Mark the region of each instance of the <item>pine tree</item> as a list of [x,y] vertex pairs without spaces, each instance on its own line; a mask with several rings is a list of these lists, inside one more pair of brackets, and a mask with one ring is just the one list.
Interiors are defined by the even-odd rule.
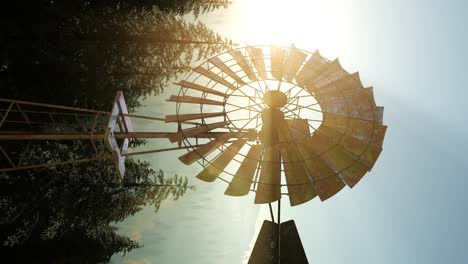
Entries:
[[130,109],[138,105],[138,97],[162,93],[168,81],[189,70],[191,62],[208,56],[230,47],[232,43],[215,33],[200,22],[185,22],[183,18],[163,13],[155,9],[145,10],[134,8],[100,8],[85,10],[74,16],[63,18],[52,15],[40,20],[40,26],[21,27],[13,26],[14,30],[0,33],[8,40],[4,53],[0,55],[0,61],[3,67],[0,71],[0,86],[8,88],[8,93],[14,97],[37,100],[48,94],[56,94],[56,98],[74,98],[69,102],[60,101],[51,103],[69,104],[79,102],[82,107],[96,107],[106,109],[109,99],[113,97],[116,90],[124,90]]

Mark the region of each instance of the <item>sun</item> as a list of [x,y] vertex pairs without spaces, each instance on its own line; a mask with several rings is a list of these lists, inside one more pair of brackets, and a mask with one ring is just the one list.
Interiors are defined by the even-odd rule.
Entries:
[[246,1],[239,1],[236,7],[236,17],[235,28],[243,32],[243,36],[248,35],[248,44],[272,44],[289,46],[292,40],[297,43],[309,43],[317,41],[318,36],[329,36],[334,29],[337,21],[330,20],[328,15],[333,11],[331,6],[322,2],[314,1],[290,0],[286,1],[274,0],[250,0]]

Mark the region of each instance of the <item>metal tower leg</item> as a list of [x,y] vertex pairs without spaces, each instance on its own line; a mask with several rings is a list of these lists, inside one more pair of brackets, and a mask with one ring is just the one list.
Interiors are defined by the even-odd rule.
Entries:
[[281,217],[280,219],[281,211],[281,196],[280,199],[278,201],[277,216],[278,222],[277,239],[277,263],[280,264],[281,260],[280,261],[281,253]]

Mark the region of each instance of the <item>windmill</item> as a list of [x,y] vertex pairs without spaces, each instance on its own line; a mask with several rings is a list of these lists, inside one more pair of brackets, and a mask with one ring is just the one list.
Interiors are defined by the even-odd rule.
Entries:
[[[338,60],[329,61],[317,51],[312,53],[292,47],[270,46],[249,46],[227,51],[211,58],[194,68],[187,78],[175,84],[180,85],[179,94],[170,96],[168,101],[176,104],[176,113],[162,118],[129,114],[122,93],[118,92],[111,111],[100,111],[16,100],[0,99],[0,172],[4,172],[72,164],[103,159],[114,159],[120,176],[125,177],[125,157],[129,156],[184,149],[188,151],[178,159],[186,165],[198,163],[203,167],[196,177],[202,181],[211,182],[218,180],[228,183],[224,194],[232,196],[243,196],[253,191],[255,204],[268,204],[272,220],[264,222],[250,259],[248,263],[308,263],[294,221],[281,222],[281,198],[288,196],[291,207],[301,205],[317,197],[324,202],[346,186],[354,187],[367,172],[371,170],[381,152],[386,129],[383,123],[383,108],[375,104],[372,88],[364,88],[357,73],[350,74],[342,68]],[[38,164],[23,164],[22,160],[30,144],[37,140],[82,140],[90,143],[95,152],[93,157]],[[178,143],[178,147],[138,152],[128,151],[128,141],[133,138],[166,138],[173,143]],[[177,132],[135,132],[131,122],[134,118],[177,124]],[[54,126],[60,115],[67,125],[51,131],[45,131],[43,125]],[[22,152],[15,151],[18,141],[28,142]],[[275,224],[272,206],[277,201],[277,219]],[[71,126],[80,125],[80,132]],[[108,147],[97,147],[97,142]]]
[[178,122],[178,132],[168,140],[187,147],[188,152],[178,159],[188,165],[197,162],[203,167],[196,177],[203,181],[212,182],[218,179],[228,183],[225,194],[232,196],[242,196],[254,191],[254,204],[269,204],[271,216],[274,221],[271,203],[278,202],[277,223],[265,221],[260,232],[249,263],[308,263],[293,221],[280,223],[281,197],[287,196],[292,207],[308,202],[316,197],[324,201],[336,194],[346,185],[353,188],[373,166],[381,152],[386,128],[383,124],[383,108],[375,104],[372,88],[364,88],[357,73],[350,74],[342,68],[338,60],[329,61],[317,51],[312,53],[300,50],[293,45],[289,48],[277,46],[249,46],[225,52],[209,59],[194,69],[186,79],[177,83],[181,87],[177,95],[173,95],[167,100],[176,103],[176,114],[166,116],[166,122]]

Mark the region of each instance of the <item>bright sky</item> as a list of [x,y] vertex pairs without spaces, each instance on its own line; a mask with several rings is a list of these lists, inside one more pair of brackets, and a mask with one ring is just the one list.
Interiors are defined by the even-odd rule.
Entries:
[[[283,220],[295,219],[309,262],[325,264],[346,263],[466,263],[468,238],[468,198],[466,194],[468,161],[465,151],[468,147],[468,128],[466,107],[468,75],[466,66],[468,41],[468,4],[463,1],[344,0],[314,1],[233,0],[232,7],[206,15],[200,18],[216,31],[242,45],[268,44],[295,45],[299,48],[311,51],[319,49],[322,55],[330,59],[338,57],[344,68],[350,72],[359,71],[364,86],[373,86],[376,103],[385,107],[384,122],[388,127],[382,153],[372,171],[352,190],[347,188],[322,204],[318,199],[296,208],[283,207]],[[149,209],[127,221],[123,226],[124,231],[143,242],[145,247],[134,251],[124,258],[115,257],[112,262],[141,263],[240,263],[249,253],[249,244],[255,237],[254,232],[260,220],[269,219],[264,207],[257,216],[258,206],[253,206],[253,196],[238,199],[224,196],[225,184],[218,181],[211,184],[200,183],[194,177],[199,168],[185,166],[175,160],[180,153],[172,155],[156,155],[150,158],[156,168],[163,168],[168,175],[176,173],[188,176],[199,188],[175,203],[170,203],[155,215]],[[161,116],[175,111],[173,104],[163,102],[176,88],[159,97],[148,99],[142,113]]]

